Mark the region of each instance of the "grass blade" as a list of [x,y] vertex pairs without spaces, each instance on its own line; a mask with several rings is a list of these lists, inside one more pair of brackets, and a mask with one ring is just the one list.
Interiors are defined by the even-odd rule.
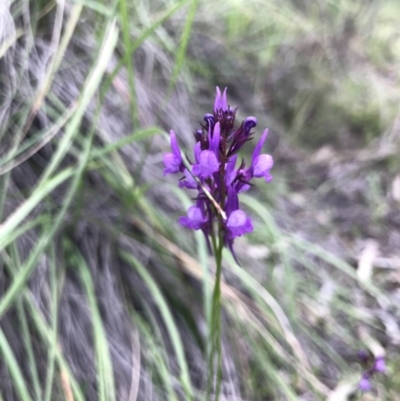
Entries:
[[111,359],[106,336],[96,298],[95,290],[90,272],[86,263],[82,256],[78,251],[74,249],[71,258],[79,269],[79,274],[86,292],[88,302],[91,313],[93,329],[93,334],[95,349],[97,368],[98,387],[99,397],[99,401],[111,401],[116,399],[115,394],[115,389],[114,376]]
[[191,37],[191,33],[194,20],[198,6],[199,0],[192,0],[192,2],[186,21],[180,40],[180,44],[177,53],[175,61],[174,70],[173,68],[172,76],[169,87],[169,93],[173,90],[175,86],[177,78],[183,66],[185,59],[186,52],[190,37]]
[[129,17],[128,16],[129,14],[126,0],[119,0],[120,8],[120,13],[122,24],[122,33],[125,50],[125,52],[130,55],[124,59],[127,68],[129,88],[130,88],[130,96],[131,108],[132,120],[135,127],[140,124],[139,123],[138,111],[135,84],[135,73],[134,64],[132,60],[133,54],[129,52],[130,44]]
[[45,184],[47,180],[53,173],[69,149],[73,139],[79,132],[79,127],[87,107],[99,85],[112,55],[118,39],[118,32],[116,26],[116,21],[114,18],[108,25],[105,32],[104,40],[101,47],[99,55],[90,74],[85,83],[80,97],[76,111],[67,127],[65,132],[50,163],[43,174],[38,185],[39,188]]
[[187,362],[186,360],[182,342],[171,312],[163,295],[155,281],[144,267],[134,256],[129,254],[126,252],[121,252],[121,257],[132,266],[133,266],[146,284],[151,292],[162,316],[170,336],[178,362],[180,369],[180,373],[182,385],[188,400],[193,400],[193,392]]
[[2,329],[0,329],[0,351],[2,354],[7,367],[15,385],[15,389],[18,394],[23,401],[33,401],[26,386],[24,378],[20,369],[10,346],[6,338]]

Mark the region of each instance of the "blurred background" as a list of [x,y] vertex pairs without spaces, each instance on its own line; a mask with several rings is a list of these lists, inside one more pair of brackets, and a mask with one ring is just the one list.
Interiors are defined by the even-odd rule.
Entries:
[[[187,231],[176,222],[192,202],[190,192],[178,189],[175,177],[163,177],[162,154],[169,151],[168,131],[173,128],[183,149],[190,155],[194,142],[193,134],[206,113],[212,111],[216,86],[227,87],[229,104],[238,108],[237,121],[250,115],[257,116],[256,140],[267,126],[270,132],[265,148],[274,157],[273,182],[261,183],[241,197],[242,206],[254,220],[255,231],[234,243],[241,267],[226,253],[224,257],[222,294],[223,400],[364,400],[400,401],[400,117],[399,113],[400,3],[395,0],[314,0],[222,0],[118,0],[0,0],[0,400],[206,400],[207,364],[205,354],[214,266],[201,233]],[[361,393],[357,386],[363,374],[379,356],[386,356],[386,373],[372,376],[370,392]],[[252,146],[246,147],[244,157],[251,157]]]

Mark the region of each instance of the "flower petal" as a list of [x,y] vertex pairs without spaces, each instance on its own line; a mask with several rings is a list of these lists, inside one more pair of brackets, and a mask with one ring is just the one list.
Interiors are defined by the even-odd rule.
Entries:
[[218,111],[221,107],[221,92],[219,87],[217,85],[216,90],[216,95],[214,105],[214,111]]
[[217,112],[220,110],[226,111],[228,109],[227,96],[227,88],[225,88],[223,93],[221,96],[221,92],[219,87],[216,87],[216,95],[214,105],[214,111]]
[[247,217],[244,211],[238,209],[231,213],[228,219],[227,223],[227,227],[232,237],[236,237],[253,231],[253,226],[250,218]]
[[181,153],[180,149],[176,136],[175,132],[172,129],[170,132],[170,142],[172,151],[174,155],[181,158]]
[[228,186],[228,194],[226,203],[225,208],[225,212],[229,220],[230,215],[239,208],[239,204],[238,195],[236,189],[232,186]]
[[208,113],[204,115],[204,120],[207,124],[208,128],[212,127],[214,124],[214,115],[209,113]]
[[237,155],[233,155],[229,160],[226,167],[225,178],[226,185],[231,185],[237,174],[237,170],[236,172],[235,169],[237,159]]
[[195,164],[192,169],[192,172],[194,175],[204,179],[209,177],[219,169],[219,164],[217,159],[215,155],[211,150],[205,150],[200,153],[198,160],[198,164]]
[[258,156],[256,160],[254,161],[253,166],[253,176],[256,177],[261,178],[259,177],[264,177],[269,174],[270,171],[273,166],[273,160],[271,155],[267,154],[263,154],[259,156]]
[[221,108],[224,112],[225,111],[228,109],[227,94],[227,86],[224,90],[223,95],[222,93],[221,104]]
[[163,160],[165,167],[164,172],[164,176],[168,174],[174,174],[179,172],[181,167],[182,159],[174,154],[172,153],[168,153],[163,155]]
[[179,181],[179,188],[183,188],[184,187],[190,189],[197,189],[198,184],[197,183],[190,172],[186,169],[184,170],[185,178],[187,179]]
[[264,143],[267,137],[268,133],[268,129],[265,129],[263,133],[253,152],[252,161],[252,165],[254,168],[254,164],[256,160],[260,154]]
[[358,385],[358,386],[361,391],[369,391],[371,388],[371,383],[369,379],[370,378],[364,377],[363,376]]
[[197,142],[194,149],[194,155],[197,165],[200,161],[201,145],[201,143],[199,142]]
[[244,128],[245,136],[249,136],[250,132],[251,129],[257,126],[257,121],[256,117],[250,116],[251,117],[247,117],[244,122]]
[[238,191],[238,193],[242,193],[245,192],[251,188],[252,187],[248,184],[243,184]]
[[213,151],[217,158],[218,160],[219,158],[219,148],[221,136],[220,135],[220,124],[218,121],[215,125],[212,138],[209,138],[209,142],[210,142],[209,146],[209,150]]
[[381,357],[377,357],[374,364],[374,370],[377,372],[384,373],[386,370],[386,366],[384,357],[380,356]]
[[206,219],[202,211],[199,207],[195,206],[192,206],[188,209],[187,216],[181,216],[179,219],[180,224],[186,227],[197,230],[201,228],[201,227],[206,221]]

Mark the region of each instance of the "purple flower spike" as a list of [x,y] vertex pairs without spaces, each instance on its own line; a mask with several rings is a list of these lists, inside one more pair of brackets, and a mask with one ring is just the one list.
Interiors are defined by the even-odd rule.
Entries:
[[209,150],[204,150],[199,154],[198,159],[198,164],[193,165],[192,174],[202,179],[205,179],[212,176],[212,174],[219,170],[219,164],[215,154]]
[[374,371],[377,372],[383,373],[386,371],[386,367],[385,360],[383,356],[380,356],[376,358],[374,365]]
[[227,227],[229,231],[232,238],[243,235],[243,234],[253,232],[253,226],[250,218],[247,217],[244,211],[239,209],[231,213],[227,221]]
[[192,206],[188,209],[187,216],[181,216],[179,219],[180,224],[186,227],[196,230],[200,229],[203,224],[207,222],[207,220],[204,215],[202,210],[198,207],[196,206]]
[[165,167],[164,172],[164,176],[168,174],[174,174],[180,172],[178,171],[183,171],[183,167],[184,168],[180,150],[179,145],[176,138],[176,134],[171,129],[170,134],[170,141],[171,145],[172,153],[165,154],[163,159]]
[[368,377],[367,376],[363,376],[358,385],[358,387],[360,390],[365,392],[371,390],[371,383]]
[[[217,86],[213,113],[206,113],[200,129],[194,132],[196,143],[194,147],[194,161],[189,161],[190,166],[184,165],[175,133],[171,130],[171,144],[172,152],[164,156],[165,174],[183,173],[179,181],[179,187],[198,190],[196,205],[188,209],[187,216],[179,217],[179,223],[188,228],[202,231],[206,239],[208,247],[211,251],[210,239],[223,241],[222,245],[229,249],[237,262],[233,247],[234,239],[245,234],[253,231],[253,225],[251,219],[240,209],[239,200],[239,194],[251,188],[253,178],[264,178],[268,183],[272,178],[270,171],[273,166],[273,160],[270,155],[261,153],[269,130],[264,131],[254,150],[250,166],[246,167],[244,159],[237,167],[238,154],[242,147],[252,140],[255,133],[251,130],[257,126],[257,119],[251,115],[239,124],[235,123],[237,109],[229,106],[227,98],[227,88],[222,92]],[[218,238],[211,238],[218,233]]]

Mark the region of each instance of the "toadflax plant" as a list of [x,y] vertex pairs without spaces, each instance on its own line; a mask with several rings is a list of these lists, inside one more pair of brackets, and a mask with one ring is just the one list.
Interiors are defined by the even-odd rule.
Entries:
[[251,164],[247,169],[244,161],[237,167],[238,153],[245,143],[254,138],[252,130],[257,124],[256,117],[247,117],[235,130],[235,119],[236,109],[232,109],[227,103],[226,88],[222,94],[218,87],[214,105],[214,113],[203,116],[205,122],[195,134],[196,144],[194,148],[194,162],[189,162],[190,167],[185,165],[174,130],[170,132],[170,137],[172,152],[164,155],[164,175],[181,173],[183,175],[179,182],[179,187],[197,190],[196,204],[188,209],[187,216],[180,217],[179,221],[183,226],[196,230],[202,230],[207,240],[215,238],[215,222],[218,226],[217,233],[222,239],[222,245],[228,247],[233,254],[233,242],[235,238],[253,230],[252,220],[239,207],[238,194],[249,189],[253,178],[263,178],[269,183],[272,178],[270,171],[273,165],[273,159],[269,154],[260,154],[269,130],[265,130],[253,152]]
[[172,153],[164,154],[164,175],[171,174],[180,174],[179,187],[197,191],[196,203],[188,209],[187,215],[179,218],[179,223],[190,229],[200,230],[204,233],[209,249],[212,249],[216,263],[216,279],[214,287],[212,303],[210,343],[210,379],[213,380],[214,362],[214,355],[217,350],[218,371],[216,395],[218,399],[221,380],[220,304],[220,290],[222,251],[224,247],[228,248],[236,259],[233,247],[234,238],[253,231],[253,225],[251,220],[239,206],[239,194],[248,190],[252,185],[253,178],[262,178],[269,183],[272,179],[270,172],[274,162],[270,154],[261,154],[268,132],[267,128],[263,133],[254,149],[250,165],[247,167],[244,161],[237,162],[239,152],[245,143],[253,139],[252,129],[257,125],[256,117],[248,117],[237,127],[235,123],[236,110],[229,106],[227,99],[227,88],[222,93],[217,86],[213,113],[207,113],[204,117],[204,122],[195,133],[194,159],[184,162],[175,132],[170,130],[170,138]]

